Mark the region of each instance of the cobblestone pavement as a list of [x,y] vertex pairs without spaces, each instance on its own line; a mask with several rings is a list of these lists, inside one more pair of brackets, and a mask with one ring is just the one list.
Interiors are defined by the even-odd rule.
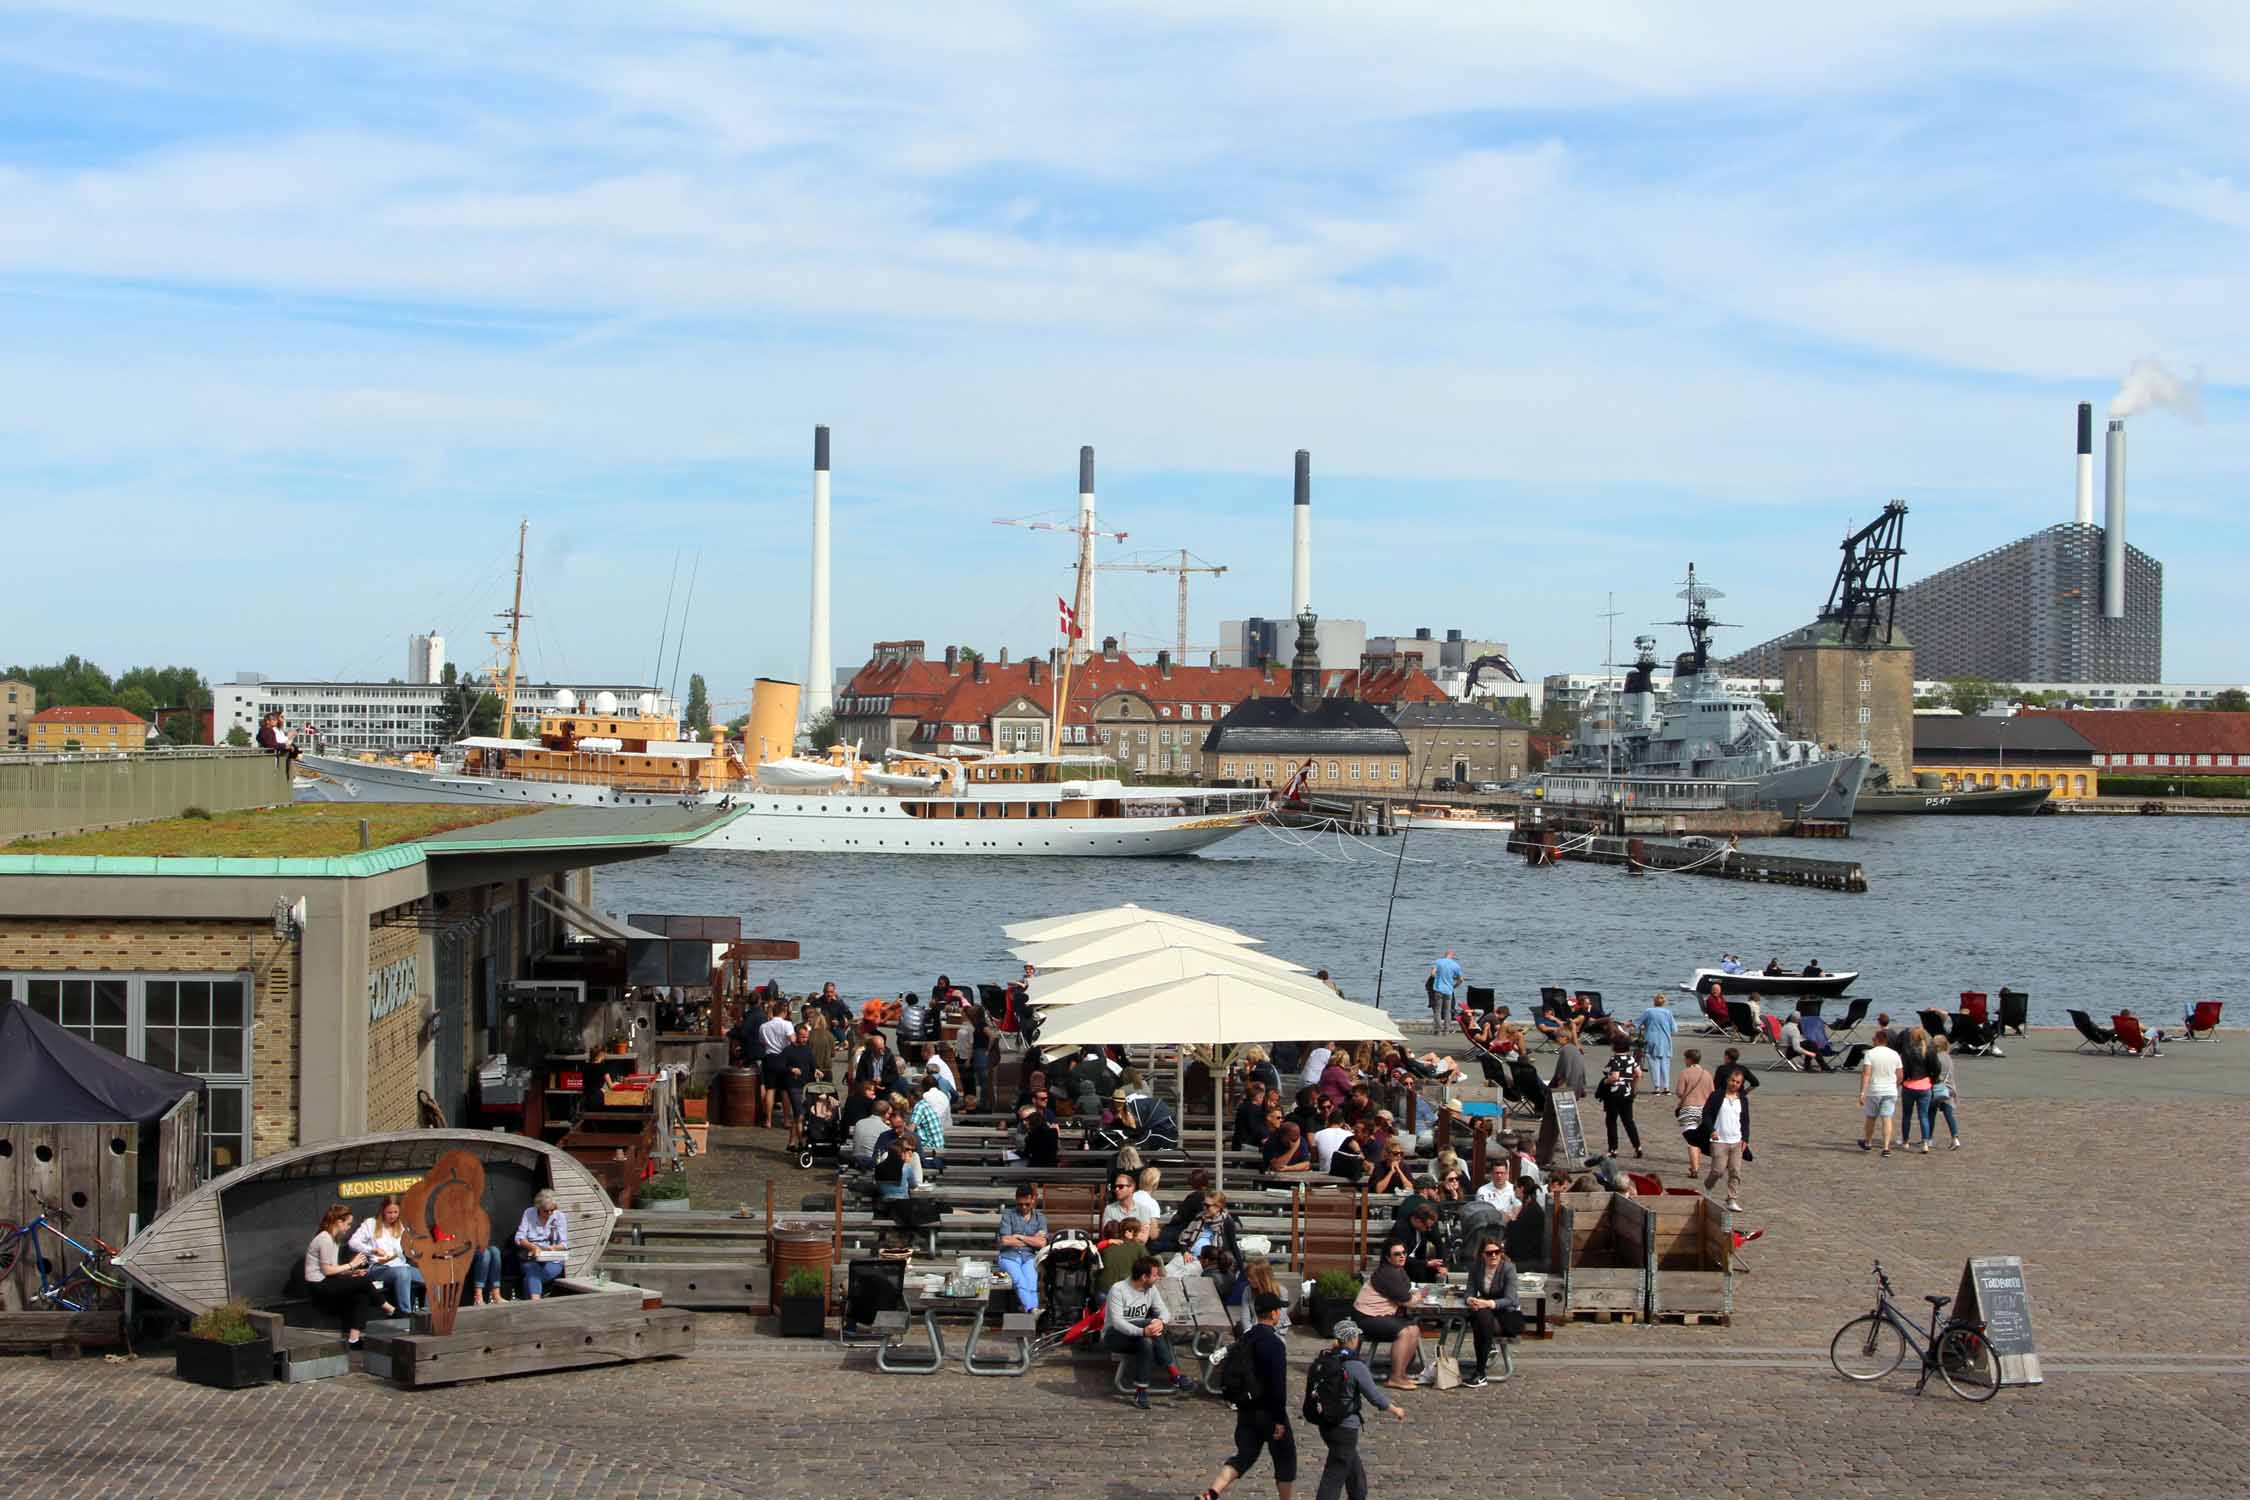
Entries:
[[[1484,1489],[1532,1485],[1565,1498],[1727,1492],[1831,1499],[1952,1489],[1984,1497],[2250,1494],[2250,1323],[2233,1258],[2250,1199],[2239,1172],[2250,1130],[2236,1099],[1967,1098],[1964,1150],[1879,1159],[1858,1153],[1851,1085],[1790,1079],[1760,1092],[1743,1220],[1769,1231],[1747,1254],[1732,1328],[1573,1326],[1552,1342],[1523,1345],[1516,1380],[1481,1392],[1417,1393],[1407,1424],[1381,1423],[1364,1444],[1377,1493],[1422,1493],[1478,1475]],[[759,1319],[709,1315],[694,1358],[408,1393],[360,1375],[310,1385],[218,1394],[176,1382],[163,1352],[130,1364],[0,1359],[0,1477],[42,1497],[384,1493],[824,1496],[1065,1493],[1101,1500],[1196,1494],[1229,1443],[1230,1416],[1204,1398],[1138,1413],[1107,1391],[1108,1364],[1048,1364],[1022,1380],[881,1376],[865,1352],[766,1338]],[[1966,1255],[2024,1255],[2049,1381],[1975,1409],[1937,1390],[1914,1401],[1904,1375],[1872,1389],[1848,1386],[1825,1368],[1828,1336],[1873,1300],[1868,1264],[1880,1254],[1907,1302],[1955,1290]],[[1649,1164],[1676,1179],[1685,1161],[1659,1111],[1651,1110]],[[2159,1065],[2118,1062],[2116,1078],[2137,1084]],[[1271,1494],[1262,1472],[1238,1494]],[[1316,1345],[1295,1340],[1299,1369]]]

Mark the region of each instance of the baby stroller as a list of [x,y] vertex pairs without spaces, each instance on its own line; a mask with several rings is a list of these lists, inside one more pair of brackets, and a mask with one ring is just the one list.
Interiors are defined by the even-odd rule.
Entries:
[[1032,1344],[1035,1357],[1099,1335],[1103,1314],[1093,1295],[1094,1279],[1101,1263],[1095,1241],[1082,1230],[1060,1230],[1037,1256],[1041,1286],[1041,1319],[1046,1331]]
[[800,1168],[809,1169],[819,1160],[841,1169],[846,1134],[842,1127],[838,1088],[834,1083],[819,1082],[805,1085],[802,1141],[795,1154]]

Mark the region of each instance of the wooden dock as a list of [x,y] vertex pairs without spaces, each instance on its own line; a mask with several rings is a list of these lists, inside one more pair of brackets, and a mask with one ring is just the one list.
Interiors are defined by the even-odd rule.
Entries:
[[1865,893],[1868,885],[1859,862],[1782,856],[1731,848],[1711,850],[1636,837],[1573,832],[1550,825],[1519,827],[1509,838],[1508,851],[1521,854],[1534,866],[1572,860],[1618,866],[1635,875],[1655,872],[1791,885],[1850,893]]

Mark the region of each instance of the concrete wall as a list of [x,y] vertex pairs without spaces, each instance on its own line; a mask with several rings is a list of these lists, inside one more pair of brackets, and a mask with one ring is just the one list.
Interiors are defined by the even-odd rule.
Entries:
[[191,806],[215,813],[282,804],[292,800],[290,778],[280,759],[256,751],[208,750],[141,753],[122,757],[42,759],[27,757],[0,760],[0,842],[119,826],[178,816]]

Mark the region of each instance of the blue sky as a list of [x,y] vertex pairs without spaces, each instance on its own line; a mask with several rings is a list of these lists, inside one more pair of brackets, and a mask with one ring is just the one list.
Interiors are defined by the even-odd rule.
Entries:
[[[2074,402],[2106,402],[2136,358],[2201,374],[2202,422],[2155,410],[2132,421],[2132,539],[2166,564],[2168,678],[2250,677],[2237,626],[2250,413],[2250,6],[1903,0],[1886,7],[1205,3],[952,5],[31,3],[0,0],[0,485],[20,580],[6,657],[192,662],[212,674],[392,675],[411,630],[438,624],[465,662],[503,593],[516,516],[532,518],[533,669],[582,679],[646,677],[675,554],[703,558],[684,659],[723,700],[804,665],[809,428],[836,430],[836,661],[894,635],[1032,650],[1049,644],[1063,543],[988,522],[1069,508],[1079,444],[1098,447],[1104,515],[1135,551],[1187,547],[1230,571],[1192,584],[1197,644],[1224,618],[1286,608],[1290,453],[1315,453],[1315,605],[1384,630],[1456,626],[1508,640],[1532,672],[1598,663],[1608,593],[1624,634],[1667,615],[1687,561],[1724,588],[1744,645],[1808,618],[1826,595],[1838,538],[1893,496],[1908,500],[1909,577],[2070,516]],[[1171,579],[1106,574],[1097,625],[1153,647],[1173,632]]]

